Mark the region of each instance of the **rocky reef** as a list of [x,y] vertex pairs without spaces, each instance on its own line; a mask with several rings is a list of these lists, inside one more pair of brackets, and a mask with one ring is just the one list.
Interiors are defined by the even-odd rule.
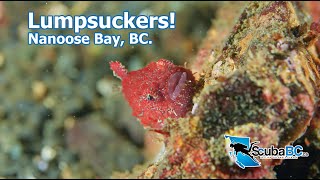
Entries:
[[[95,2],[88,1],[74,2],[51,1],[35,2],[7,2],[0,2],[0,142],[0,178],[93,178],[110,177],[113,171],[130,171],[137,164],[142,163],[154,153],[146,148],[151,146],[144,143],[145,132],[142,127],[131,114],[131,109],[119,92],[120,84],[113,76],[112,72],[108,67],[109,61],[120,60],[130,71],[141,67],[159,57],[169,58],[182,65],[190,55],[195,53],[197,47],[210,25],[210,19],[214,16],[218,3],[202,2]],[[143,14],[163,14],[173,10],[177,12],[177,28],[173,30],[155,30],[149,31],[154,43],[150,46],[134,46],[126,45],[122,48],[115,48],[108,46],[91,44],[87,46],[42,46],[28,45],[28,24],[28,11],[34,12],[36,18],[40,15],[115,15],[122,11],[127,10],[136,15]],[[85,30],[81,33],[91,36],[97,31],[107,34],[120,34],[125,37],[129,30],[98,30]],[[73,29],[60,29],[58,30],[38,30],[42,34],[73,34]],[[35,18],[36,23],[40,19]]]
[[[192,67],[202,71],[198,76],[198,81],[203,83],[203,88],[193,99],[194,107],[187,118],[165,120],[171,135],[164,139],[165,150],[157,160],[143,167],[137,168],[133,174],[123,174],[122,177],[149,178],[276,178],[282,160],[261,159],[261,168],[251,168],[244,170],[238,167],[229,159],[224,134],[249,137],[254,141],[260,141],[261,147],[268,147],[272,145],[280,148],[293,143],[299,142],[312,149],[313,153],[319,153],[319,126],[320,66],[319,55],[315,49],[319,35],[319,23],[313,23],[303,4],[294,2],[251,2],[246,4],[235,25],[227,24],[221,28],[232,27],[230,34],[225,35],[225,45],[212,45],[212,43],[221,42],[222,38],[215,35],[218,28],[214,23],[203,43]],[[318,161],[313,161],[311,168],[307,171],[310,178],[319,176]],[[115,173],[116,177],[122,176]]]

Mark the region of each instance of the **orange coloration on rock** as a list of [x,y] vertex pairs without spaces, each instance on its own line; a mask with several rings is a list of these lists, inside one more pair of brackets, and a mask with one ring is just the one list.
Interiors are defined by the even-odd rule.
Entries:
[[153,62],[141,69],[136,71],[128,72],[120,62],[110,62],[110,67],[114,72],[115,75],[122,79],[122,91],[133,111],[133,115],[138,118],[145,127],[149,127],[160,132],[164,127],[164,120],[168,118],[176,118],[183,117],[192,109],[192,98],[195,92],[196,81],[191,71],[183,67],[174,65],[171,61],[161,59],[156,62]]
[[198,171],[199,167],[203,167],[207,165],[207,163],[209,163],[211,159],[209,155],[208,155],[204,149],[193,149],[188,155],[188,159],[186,163],[185,163],[183,167],[186,172],[189,173],[195,173]]
[[313,17],[313,21],[319,21],[320,19],[320,12],[319,14],[320,10],[320,2],[314,1],[310,1],[309,3],[310,9],[310,13],[312,16]]

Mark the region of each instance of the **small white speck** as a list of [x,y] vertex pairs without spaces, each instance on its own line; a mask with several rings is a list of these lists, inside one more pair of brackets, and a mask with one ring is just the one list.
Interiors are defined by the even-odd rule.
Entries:
[[193,114],[195,114],[195,112],[197,109],[199,105],[198,104],[197,102],[195,105],[194,103],[194,105],[191,112]]
[[52,148],[48,146],[44,146],[46,147],[42,148],[41,153],[41,158],[45,161],[49,161],[53,159],[56,155],[56,151]]
[[165,154],[166,154],[166,150],[165,145],[163,142],[161,148],[159,152],[156,156],[154,160],[155,163],[159,162],[163,159]]

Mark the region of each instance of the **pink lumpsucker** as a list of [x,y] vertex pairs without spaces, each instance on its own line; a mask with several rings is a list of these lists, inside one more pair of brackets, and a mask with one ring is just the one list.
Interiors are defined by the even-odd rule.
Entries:
[[139,70],[128,72],[120,62],[110,62],[110,67],[116,76],[122,80],[122,91],[133,111],[133,116],[138,118],[143,126],[161,132],[164,127],[164,120],[168,118],[175,118],[184,117],[193,107],[192,98],[194,96],[196,88],[196,81],[191,71],[183,67],[175,65],[171,62],[165,59],[161,59],[155,62],[152,62],[145,67]]

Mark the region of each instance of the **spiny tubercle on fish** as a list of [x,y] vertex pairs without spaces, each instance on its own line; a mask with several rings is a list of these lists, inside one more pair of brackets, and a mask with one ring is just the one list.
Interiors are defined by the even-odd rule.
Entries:
[[116,76],[122,80],[122,91],[133,111],[133,115],[138,118],[144,127],[148,127],[159,132],[164,128],[164,120],[168,118],[174,118],[185,117],[187,113],[192,109],[192,97],[194,96],[196,88],[196,81],[191,71],[183,67],[175,65],[171,62],[165,59],[161,59],[155,62],[152,62],[145,67],[139,70],[128,72],[122,64],[118,61],[110,62],[110,67]]

